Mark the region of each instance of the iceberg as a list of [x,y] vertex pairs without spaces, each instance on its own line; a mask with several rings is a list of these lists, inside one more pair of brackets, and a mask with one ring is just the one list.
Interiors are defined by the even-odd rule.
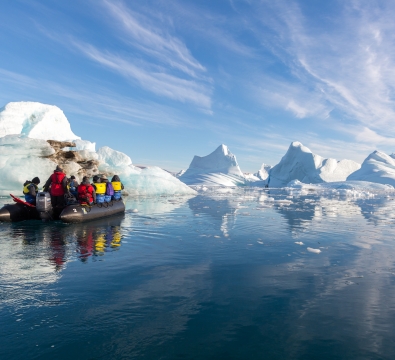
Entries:
[[258,179],[262,181],[266,181],[268,179],[270,171],[272,168],[272,166],[267,164],[263,163],[260,169],[257,173],[254,174]]
[[314,154],[306,147],[299,142],[292,142],[288,150],[279,163],[270,170],[268,183],[270,187],[283,187],[293,180],[298,180],[304,183],[317,183],[328,182],[345,181],[350,174],[360,169],[361,165],[351,160],[346,160],[338,161],[332,158],[326,159],[318,155]]
[[190,185],[224,186],[234,186],[243,185],[246,183],[246,179],[240,169],[235,156],[229,150],[227,146],[222,144],[215,151],[205,157],[195,156],[194,157],[189,167],[179,178],[183,183]]
[[85,174],[90,177],[99,172],[110,177],[115,174],[120,176],[127,194],[150,196],[155,195],[195,195],[196,191],[183,183],[166,171],[156,167],[141,169],[133,166],[131,158],[125,154],[105,146],[95,151],[96,144],[87,140],[83,140],[72,132],[70,124],[66,117],[58,107],[32,102],[14,102],[8,104],[0,110],[0,195],[7,195],[11,193],[22,195],[22,184],[38,175],[43,185],[59,164],[65,171],[67,175],[75,175],[79,182]]
[[386,154],[379,151],[375,151],[366,158],[362,164],[361,168],[348,176],[347,179],[349,181],[354,180],[367,181],[375,183],[386,184],[390,185],[395,186],[395,161],[394,157]]
[[61,109],[56,106],[43,104],[36,102],[10,102],[4,107],[0,109],[0,137],[16,134],[24,135],[30,138],[48,140],[48,139],[61,141],[81,139],[77,136],[72,132],[69,122]]

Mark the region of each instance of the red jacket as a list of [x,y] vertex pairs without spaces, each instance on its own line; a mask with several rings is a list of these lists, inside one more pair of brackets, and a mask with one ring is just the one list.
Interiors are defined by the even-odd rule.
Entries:
[[61,196],[65,194],[65,193],[63,185],[63,179],[64,179],[66,175],[62,172],[53,172],[55,173],[51,175],[51,188],[50,192],[52,196]]
[[81,202],[87,202],[92,203],[94,200],[94,195],[93,197],[94,191],[94,189],[92,185],[84,183],[83,183],[79,185],[77,189],[78,195],[78,200]]

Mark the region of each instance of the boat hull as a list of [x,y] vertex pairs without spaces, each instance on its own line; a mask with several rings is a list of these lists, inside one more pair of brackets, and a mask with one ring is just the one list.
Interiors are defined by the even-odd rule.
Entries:
[[109,203],[97,204],[90,206],[74,205],[70,205],[65,208],[61,213],[59,217],[62,222],[69,223],[78,223],[98,219],[126,212],[125,211],[125,203],[121,200],[119,201],[112,201]]
[[39,214],[35,207],[30,207],[20,203],[16,203],[14,204],[7,204],[3,206],[0,210],[0,222],[15,222],[27,220],[39,220],[40,218]]

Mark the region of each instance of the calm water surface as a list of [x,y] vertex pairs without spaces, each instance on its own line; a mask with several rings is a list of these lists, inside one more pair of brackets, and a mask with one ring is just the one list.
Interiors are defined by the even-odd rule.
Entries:
[[102,221],[71,225],[55,223],[26,222],[0,225],[0,359],[393,359],[395,355],[395,203],[393,195],[381,194],[367,198],[344,198],[306,194],[275,193],[262,190],[241,189],[209,191],[192,198],[162,197],[147,199],[128,199],[127,214]]

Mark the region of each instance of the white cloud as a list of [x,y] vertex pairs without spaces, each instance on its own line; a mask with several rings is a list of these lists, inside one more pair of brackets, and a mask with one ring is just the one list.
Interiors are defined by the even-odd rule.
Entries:
[[158,95],[161,95],[176,100],[193,103],[204,109],[210,109],[211,105],[210,94],[211,90],[206,86],[191,80],[184,79],[168,74],[157,69],[145,69],[136,65],[131,61],[120,56],[109,52],[103,52],[90,45],[74,41],[73,43],[76,48],[80,50],[84,55],[106,67],[116,71],[125,77],[137,80],[140,86]]
[[[301,91],[305,100],[310,95],[310,104],[317,109],[324,108],[334,108],[337,113],[343,113],[342,121],[355,122],[375,130],[378,134],[395,136],[395,50],[394,44],[395,24],[392,20],[395,16],[395,3],[390,2],[370,3],[357,1],[353,2],[354,6],[344,5],[334,18],[327,14],[323,20],[325,25],[319,24],[310,18],[306,18],[296,2],[275,1],[275,2],[254,3],[256,17],[251,22],[254,33],[271,52],[280,60],[291,75],[293,79],[283,79],[284,84],[283,88],[292,87]],[[295,116],[301,118],[315,115],[301,98],[284,101],[280,95],[274,105],[293,111]],[[273,82],[268,82],[264,87],[268,94],[273,90]],[[339,120],[332,116],[331,121]]]
[[193,77],[197,77],[196,71],[201,72],[206,70],[192,55],[184,43],[179,39],[165,32],[164,29],[154,25],[140,14],[135,13],[125,6],[123,3],[116,1],[103,0],[102,2],[110,12],[109,12],[115,19],[117,24],[121,23],[126,31],[124,34],[131,45],[148,54],[157,60],[167,64]]

